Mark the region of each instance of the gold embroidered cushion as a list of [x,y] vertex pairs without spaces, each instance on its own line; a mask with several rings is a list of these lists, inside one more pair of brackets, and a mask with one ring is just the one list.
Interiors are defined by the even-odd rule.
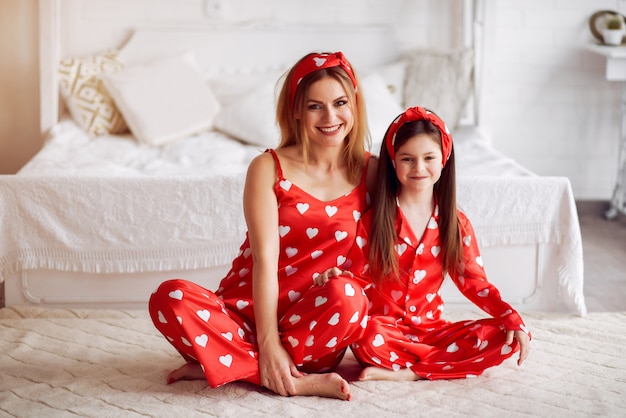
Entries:
[[128,127],[114,101],[105,88],[100,77],[103,74],[116,72],[124,68],[124,64],[118,59],[117,51],[109,50],[99,55],[62,59],[59,66],[60,91],[73,119],[90,134],[95,135],[118,134],[128,132]]

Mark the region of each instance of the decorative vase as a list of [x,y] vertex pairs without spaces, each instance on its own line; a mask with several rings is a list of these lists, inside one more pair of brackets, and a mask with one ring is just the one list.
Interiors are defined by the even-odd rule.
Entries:
[[625,29],[608,29],[606,28],[602,30],[602,34],[603,40],[605,44],[610,45],[616,46],[617,45],[621,45],[625,33]]

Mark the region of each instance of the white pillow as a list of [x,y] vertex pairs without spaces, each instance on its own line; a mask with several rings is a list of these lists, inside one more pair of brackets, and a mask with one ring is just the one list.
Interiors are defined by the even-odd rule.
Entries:
[[447,52],[443,51],[417,50],[411,52],[408,56],[404,97],[404,103],[405,107],[419,106],[426,107],[438,114],[446,123],[450,129],[454,129],[458,124],[472,90],[473,82],[473,51],[468,49]]
[[201,74],[190,53],[147,64],[131,67],[115,73],[106,74],[102,76],[105,86],[111,95],[134,136],[143,144],[155,146],[211,128],[213,118],[219,109],[219,104]]
[[366,105],[369,126],[372,142],[372,147],[371,152],[378,155],[380,150],[380,146],[383,141],[385,132],[393,120],[404,110],[396,100],[388,89],[388,85],[382,77],[378,74],[371,74],[361,79],[361,85],[363,92]]
[[222,107],[213,120],[213,124],[215,128],[229,135],[249,144],[258,145],[264,148],[274,148],[278,146],[280,138],[280,131],[276,122],[276,107],[277,87],[275,82],[266,82],[262,86]]
[[405,77],[407,64],[406,60],[402,59],[376,68],[368,74],[378,74],[384,81],[391,95],[401,107],[403,106]]
[[285,71],[273,70],[267,70],[269,71],[255,72],[244,74],[224,74],[219,76],[209,77],[208,82],[209,86],[216,97],[222,106],[227,106],[253,92],[257,89],[268,83],[277,83]]

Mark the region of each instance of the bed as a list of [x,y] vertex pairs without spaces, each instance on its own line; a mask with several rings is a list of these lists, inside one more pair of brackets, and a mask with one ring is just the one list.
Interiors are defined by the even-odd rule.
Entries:
[[[4,284],[6,306],[27,305],[54,307],[143,309],[152,290],[163,280],[180,276],[214,289],[236,254],[246,231],[240,202],[246,165],[257,154],[277,144],[277,129],[273,121],[273,100],[277,79],[298,58],[311,50],[342,50],[359,71],[367,104],[374,154],[387,125],[407,104],[428,105],[455,123],[453,132],[458,163],[458,204],[471,218],[478,235],[488,276],[501,291],[505,299],[521,311],[565,312],[584,315],[582,242],[572,190],[567,178],[538,176],[493,148],[479,121],[486,96],[481,89],[480,16],[475,13],[480,2],[465,1],[465,47],[452,51],[414,50],[399,42],[391,26],[307,27],[265,23],[215,27],[134,26],[121,43],[90,49],[59,35],[72,0],[41,1],[41,131],[47,138],[44,148],[15,175],[0,177],[0,279]],[[78,64],[95,72],[102,83],[87,91],[113,102],[117,116],[112,114],[111,105],[98,115],[84,103],[86,99],[71,92]],[[446,306],[453,311],[472,308],[452,286],[445,285]],[[456,84],[431,82],[439,74],[456,77]],[[160,100],[171,104],[166,109],[155,109]],[[190,96],[177,94],[184,89]]]
[[[138,22],[110,11],[107,19],[95,19],[96,32],[79,19],[113,9],[109,1],[41,0],[41,131],[47,138],[44,148],[16,175],[0,176],[0,279],[4,286],[5,307],[0,309],[0,414],[10,416],[414,416],[562,416],[585,415],[622,416],[626,414],[623,350],[626,333],[626,316],[622,313],[586,313],[583,286],[582,243],[574,199],[568,178],[538,176],[492,147],[484,124],[489,93],[483,90],[482,1],[464,0],[463,16],[456,23],[463,27],[463,48],[445,51],[408,44],[390,25],[298,26],[262,21],[236,25],[181,25],[179,14],[172,11],[172,24]],[[533,334],[531,358],[519,369],[512,358],[476,379],[430,382],[354,382],[360,368],[349,351],[338,371],[351,382],[352,402],[303,397],[283,398],[242,382],[211,390],[201,380],[165,385],[166,372],[181,365],[181,358],[151,324],[146,307],[147,298],[161,281],[180,276],[214,289],[237,252],[245,232],[241,202],[245,169],[249,160],[276,141],[271,109],[275,84],[283,71],[304,53],[318,49],[343,50],[359,72],[367,102],[374,152],[389,121],[408,103],[429,104],[448,120],[458,120],[453,129],[458,169],[458,203],[473,221],[489,278],[523,315]],[[173,65],[186,71],[182,88],[196,80],[195,90],[214,93],[200,98],[208,109],[217,106],[209,125],[182,123],[190,132],[173,137],[168,121],[179,122],[193,111],[154,120],[132,112],[151,107],[151,103],[127,101],[130,89],[117,89],[118,101],[127,102],[122,119],[111,112],[94,119],[88,107],[70,112],[63,84],[73,65],[97,61],[122,78],[108,80],[112,89],[132,80],[125,69],[143,68],[139,81],[153,80]],[[445,287],[446,317],[453,320],[483,316],[450,286]],[[174,2],[135,1],[125,3],[130,13],[142,5],[158,8]],[[177,8],[210,7],[220,1],[175,3]],[[456,83],[432,83],[436,75],[455,76]],[[169,116],[189,105],[184,102],[166,109]],[[130,133],[119,122],[138,119]],[[65,73],[59,72],[59,61],[64,60]],[[88,99],[97,88],[85,89]]]

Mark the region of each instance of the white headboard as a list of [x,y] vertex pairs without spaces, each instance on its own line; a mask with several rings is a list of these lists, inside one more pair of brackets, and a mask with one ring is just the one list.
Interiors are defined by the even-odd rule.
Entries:
[[[40,16],[40,92],[41,132],[45,134],[59,119],[59,95],[57,69],[59,60],[66,57],[100,53],[107,48],[122,48],[121,58],[129,65],[186,50],[192,50],[196,59],[207,75],[230,74],[288,69],[298,58],[311,51],[342,50],[356,69],[361,71],[391,62],[400,55],[398,40],[392,24],[385,26],[332,25],[315,27],[282,25],[265,21],[250,24],[226,25],[175,24],[157,25],[146,22],[125,21],[107,29],[116,35],[104,36],[101,29],[75,23],[84,10],[76,11],[78,3],[83,10],[88,4],[70,0],[39,0]],[[481,0],[464,0],[463,15],[463,36],[465,46],[475,45],[476,29],[480,27],[480,20],[475,17],[476,4]],[[72,27],[71,36],[62,29]]]

